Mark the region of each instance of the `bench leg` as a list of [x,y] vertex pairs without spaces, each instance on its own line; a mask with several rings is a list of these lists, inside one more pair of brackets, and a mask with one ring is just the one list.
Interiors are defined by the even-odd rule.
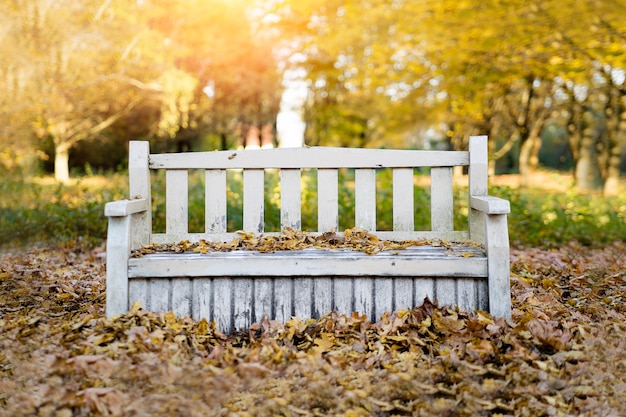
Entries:
[[128,260],[130,252],[131,216],[121,216],[119,217],[109,217],[107,237],[106,266],[106,314],[108,318],[119,314],[125,314],[128,310]]
[[507,223],[507,218],[505,214],[493,214],[491,215],[486,215],[485,227],[486,235],[486,245],[488,260],[488,267],[489,305],[490,313],[495,317],[503,317],[511,320],[510,266],[509,241]]

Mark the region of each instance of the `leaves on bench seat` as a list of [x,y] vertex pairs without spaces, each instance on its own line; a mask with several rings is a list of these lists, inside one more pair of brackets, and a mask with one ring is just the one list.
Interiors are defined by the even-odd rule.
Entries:
[[[437,239],[427,239],[396,241],[384,240],[372,233],[360,228],[346,229],[343,233],[329,232],[317,234],[287,228],[279,235],[255,235],[249,232],[238,231],[239,237],[235,238],[229,242],[209,241],[203,239],[195,243],[186,240],[174,243],[144,245],[143,247],[132,252],[132,257],[140,257],[146,254],[161,252],[171,252],[180,253],[192,251],[197,253],[224,252],[239,250],[249,250],[267,253],[283,251],[301,250],[311,248],[327,250],[342,249],[360,251],[369,254],[374,254],[384,251],[405,249],[412,246],[450,247],[451,243]],[[461,244],[469,246],[481,246],[474,242],[468,241]]]

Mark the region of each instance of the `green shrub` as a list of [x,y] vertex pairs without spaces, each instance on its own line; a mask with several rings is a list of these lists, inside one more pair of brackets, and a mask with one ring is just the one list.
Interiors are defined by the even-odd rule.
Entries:
[[103,210],[104,204],[108,201],[126,197],[128,193],[125,176],[117,175],[106,178],[96,177],[70,185],[63,185],[50,181],[25,181],[7,178],[0,181],[0,193],[3,197],[0,203],[0,226],[1,246],[24,246],[29,244],[63,242],[83,240],[92,244],[102,240],[106,235],[106,221]]
[[[106,238],[106,219],[103,214],[105,202],[128,197],[127,174],[116,174],[105,177],[89,177],[70,185],[60,185],[50,180],[25,181],[8,178],[0,179],[0,226],[1,246],[22,246],[32,244],[83,240],[96,245]],[[623,240],[626,235],[626,196],[607,198],[578,194],[574,192],[558,193],[502,187],[492,187],[489,193],[510,200],[512,209],[508,222],[511,243],[516,246],[556,247],[571,240],[591,247],[600,247],[617,240]],[[204,229],[204,174],[200,171],[193,171],[189,178],[189,231],[201,233]],[[317,180],[315,170],[304,170],[302,177],[302,230],[312,231],[317,229]],[[341,170],[339,176],[339,230],[354,227],[354,170]],[[280,231],[280,184],[278,171],[267,171],[265,179],[265,213],[266,231]],[[391,171],[383,170],[377,174],[377,230],[392,230],[392,212]],[[241,172],[228,173],[228,231],[242,230],[243,188]],[[430,230],[430,188],[416,186],[414,196],[416,230]],[[163,175],[155,175],[153,182],[153,229],[156,233],[165,231],[164,195],[165,183]],[[466,229],[468,207],[464,188],[460,187],[454,190],[455,215],[454,222],[457,229]]]

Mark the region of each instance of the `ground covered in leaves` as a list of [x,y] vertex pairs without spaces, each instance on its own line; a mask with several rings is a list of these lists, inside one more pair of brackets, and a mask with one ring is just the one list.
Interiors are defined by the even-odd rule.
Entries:
[[427,302],[412,310],[391,314],[374,324],[364,317],[328,315],[319,320],[257,323],[247,332],[224,336],[209,323],[166,314],[153,314],[136,307],[126,315],[111,319],[104,318],[104,264],[101,250],[88,250],[78,247],[41,249],[0,255],[0,416],[41,416],[62,417],[96,415],[142,416],[178,415],[185,416],[478,416],[485,415],[558,416],[563,415],[626,416],[626,246],[621,242],[597,251],[571,244],[558,250],[518,249],[512,250],[513,321],[495,320],[486,313],[470,313]]

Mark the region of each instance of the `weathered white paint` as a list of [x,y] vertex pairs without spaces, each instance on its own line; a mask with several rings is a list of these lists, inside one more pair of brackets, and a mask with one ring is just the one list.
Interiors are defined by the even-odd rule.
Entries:
[[[151,188],[149,164],[149,143],[141,141],[131,141],[129,145],[129,187],[130,199],[142,198],[146,200],[150,203],[152,201],[151,196]],[[138,213],[133,216],[132,249],[140,248],[144,244],[150,243],[150,235],[152,231],[152,211],[149,203],[146,210]]]
[[205,230],[207,234],[216,233],[222,233],[226,232],[227,224],[227,181],[226,170],[205,170]]
[[151,154],[150,159],[150,168],[155,169],[253,169],[290,168],[294,169],[343,168],[379,168],[447,166],[468,165],[469,157],[468,152],[456,151],[431,151],[409,150],[370,149],[319,147],[304,148],[254,149],[242,151],[192,152],[173,154]]
[[[147,143],[131,142],[129,162],[131,199],[108,203],[104,212],[109,218],[109,236],[107,244],[107,316],[123,313],[136,300],[149,310],[171,310],[178,314],[214,320],[221,330],[244,329],[265,317],[285,321],[292,317],[319,317],[334,309],[346,315],[354,311],[376,320],[387,311],[411,308],[427,297],[442,304],[457,305],[467,309],[487,309],[497,316],[510,317],[509,252],[506,215],[511,210],[508,201],[487,195],[487,137],[470,137],[470,152],[413,151],[327,148],[314,148],[150,155]],[[281,226],[301,228],[301,168],[317,169],[318,209],[318,234],[338,229],[338,168],[355,168],[355,224],[387,240],[439,239],[449,241],[472,239],[486,244],[485,250],[469,246],[419,246],[371,255],[345,250],[324,251],[312,248],[300,251],[268,253],[242,251],[201,254],[158,253],[129,259],[130,250],[144,244],[191,240],[229,241],[240,235],[227,228],[227,168],[243,169],[243,226],[247,232],[277,235],[264,232],[264,168],[281,168]],[[431,231],[414,231],[414,208],[413,203],[413,170],[422,166],[431,166]],[[453,230],[452,194],[452,167],[469,164],[470,213],[469,230]],[[188,169],[205,168],[205,233],[188,233]],[[376,231],[376,169],[393,168],[393,231]],[[149,169],[166,167],[166,233],[151,233],[151,198]]]
[[[488,194],[488,151],[487,136],[472,136],[469,142],[469,164],[470,168],[468,173],[469,179],[469,196],[484,196]],[[484,244],[486,240],[485,231],[485,219],[484,214],[471,207],[469,213],[469,223],[470,239],[479,243]]]
[[489,294],[489,311],[494,315],[504,317],[511,318],[510,264],[508,230],[507,226],[506,215],[500,215],[490,214],[486,216],[486,243],[488,260]]
[[107,203],[105,206],[105,216],[112,217],[119,217],[128,216],[128,215],[142,212],[148,209],[148,200],[141,198],[142,199],[128,200],[121,200]]
[[166,233],[178,236],[182,236],[188,233],[188,171],[186,170],[166,170]]
[[327,232],[338,231],[338,173],[337,169],[318,169],[318,231],[323,232]]
[[106,283],[107,290],[106,309],[108,315],[112,316],[126,312],[128,308],[128,259],[131,243],[131,216],[116,216],[114,217],[109,217],[106,266],[107,270]]
[[284,169],[280,171],[280,193],[281,205],[280,209],[281,217],[281,230],[289,227],[295,230],[301,230],[301,169]]
[[510,205],[509,201],[497,197],[489,196],[470,196],[470,205],[473,209],[477,210],[486,214],[506,214],[510,213]]
[[[366,278],[342,277],[321,277],[302,280],[274,277],[245,277],[236,279],[219,277],[189,280],[171,279],[131,280],[132,284],[143,281],[151,291],[139,294],[134,300],[140,301],[144,308],[155,311],[172,311],[180,315],[191,314],[194,319],[215,320],[221,330],[246,330],[251,324],[261,321],[264,316],[277,320],[286,321],[293,316],[318,318],[332,310],[349,315],[354,311],[375,321],[387,313],[411,308],[422,303],[425,298],[438,301],[440,305],[458,305],[462,308],[487,310],[489,306],[487,299],[478,300],[476,296],[487,283],[486,278],[460,278],[456,280],[415,277],[410,278],[370,276]],[[179,304],[175,304],[174,293],[181,288],[188,298],[179,298]],[[161,293],[172,294],[172,304],[165,305]],[[451,296],[456,293],[460,294],[457,300]]]
[[393,229],[396,231],[412,231],[415,229],[414,222],[414,173],[413,168],[398,168],[393,170],[393,198]]
[[431,170],[431,227],[433,231],[450,231],[454,229],[453,224],[453,200],[452,177],[452,167],[433,167]]
[[248,169],[243,171],[243,227],[245,231],[258,233],[263,232],[264,228],[264,171],[260,169]]
[[355,223],[356,227],[371,231],[376,231],[376,171],[373,169],[357,169],[355,172]]
[[[383,252],[373,255],[347,250],[330,250],[306,249],[298,251],[280,251],[272,253],[261,253],[253,251],[215,252],[206,254],[190,253],[183,254],[171,253],[161,253],[149,254],[139,258],[131,258],[128,262],[128,276],[132,278],[181,276],[188,277],[217,276],[335,276],[339,275],[350,276],[413,276],[417,274],[425,276],[458,277],[465,276],[476,277],[487,276],[487,261],[482,250],[463,247],[450,251],[440,248],[435,251],[428,247],[419,246],[397,251]],[[416,257],[420,260],[419,265],[415,265]],[[465,258],[466,253],[471,256]]]

